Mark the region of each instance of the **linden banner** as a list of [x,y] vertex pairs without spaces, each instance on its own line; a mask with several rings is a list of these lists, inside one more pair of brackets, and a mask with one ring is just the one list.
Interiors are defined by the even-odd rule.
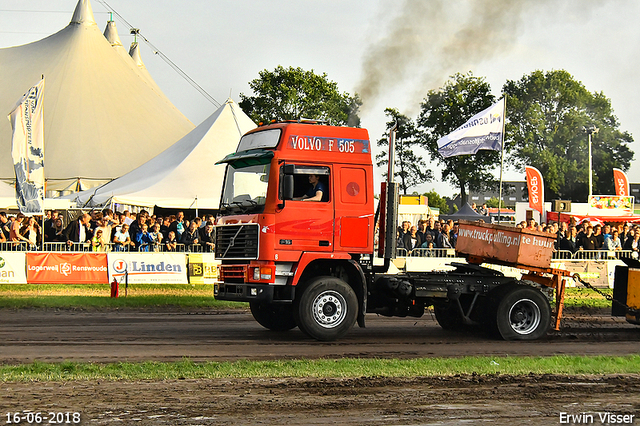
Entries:
[[112,282],[115,278],[118,282],[125,283],[125,275],[129,283],[136,284],[188,284],[187,273],[186,254],[182,253],[116,253],[112,252],[107,255],[109,275],[109,281]]

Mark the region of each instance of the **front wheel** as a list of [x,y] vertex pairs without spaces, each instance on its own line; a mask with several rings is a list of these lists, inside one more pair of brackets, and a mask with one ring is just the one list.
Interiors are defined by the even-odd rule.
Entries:
[[301,293],[294,304],[294,317],[299,328],[307,335],[321,341],[331,341],[339,338],[346,334],[356,321],[358,306],[357,298],[352,288],[345,282],[334,277],[325,276],[316,278],[306,284],[303,288]]
[[291,304],[274,304],[258,303],[252,302],[250,305],[251,312],[255,320],[261,325],[269,330],[278,331],[287,331],[296,327],[296,323],[293,316],[293,308]]
[[551,319],[551,311],[549,303],[545,296],[539,291],[534,288],[523,285],[517,285],[505,292],[498,302],[495,314],[495,323],[497,330],[502,338],[506,340],[535,340],[545,335],[550,325]]

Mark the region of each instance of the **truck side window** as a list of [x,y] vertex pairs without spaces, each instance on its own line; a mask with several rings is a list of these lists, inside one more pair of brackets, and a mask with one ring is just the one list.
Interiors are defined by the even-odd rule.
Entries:
[[299,166],[297,165],[293,167],[294,171],[293,175],[294,181],[294,195],[293,200],[298,201],[304,201],[327,202],[330,200],[330,176],[328,167],[306,166]]

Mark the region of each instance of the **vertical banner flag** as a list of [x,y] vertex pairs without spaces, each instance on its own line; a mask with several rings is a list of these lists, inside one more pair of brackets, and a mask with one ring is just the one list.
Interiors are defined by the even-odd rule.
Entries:
[[464,124],[454,131],[438,140],[438,152],[445,158],[460,155],[476,154],[480,150],[493,150],[500,151],[502,148],[505,98],[503,98],[495,104],[475,115]]
[[526,176],[529,198],[529,206],[533,209],[539,211],[541,215],[543,214],[544,202],[544,188],[543,179],[541,174],[535,167],[526,166]]
[[16,179],[16,199],[20,210],[24,215],[44,214],[44,132],[43,99],[44,77],[40,82],[31,88],[17,103],[14,109],[8,116],[12,126],[12,154]]
[[615,168],[613,169],[614,181],[616,195],[621,196],[629,196],[629,184],[628,179],[625,173],[621,169]]

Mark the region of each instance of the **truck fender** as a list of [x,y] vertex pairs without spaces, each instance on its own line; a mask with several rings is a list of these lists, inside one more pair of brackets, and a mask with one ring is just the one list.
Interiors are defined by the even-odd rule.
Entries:
[[365,317],[367,306],[367,288],[366,279],[363,271],[359,263],[353,260],[350,260],[349,263],[351,263],[360,276],[360,285],[358,286],[354,283],[353,287],[355,291],[359,301],[360,306],[359,313],[357,319],[358,326],[365,329]]

